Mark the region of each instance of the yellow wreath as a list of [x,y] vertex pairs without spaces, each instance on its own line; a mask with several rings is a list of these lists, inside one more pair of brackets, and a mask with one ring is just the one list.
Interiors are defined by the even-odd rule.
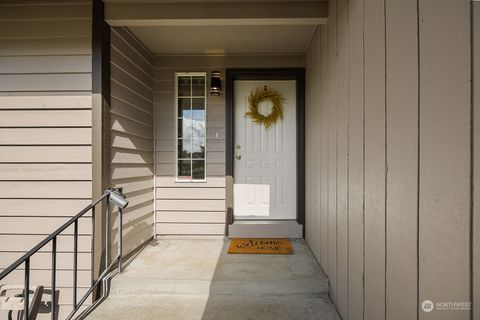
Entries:
[[[264,123],[265,128],[269,128],[273,124],[279,119],[283,119],[282,103],[284,99],[280,93],[276,90],[264,87],[266,89],[257,88],[254,93],[252,91],[248,99],[249,107],[249,111],[245,113],[245,117],[249,117],[253,122],[258,123]],[[258,106],[261,102],[266,100],[270,100],[272,104],[272,108],[270,114],[266,115],[261,114],[258,110]]]

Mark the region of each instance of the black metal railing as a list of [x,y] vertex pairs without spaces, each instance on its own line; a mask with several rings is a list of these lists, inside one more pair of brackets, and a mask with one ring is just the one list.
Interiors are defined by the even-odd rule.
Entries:
[[[122,188],[114,189],[111,188],[106,190],[102,196],[96,199],[55,231],[0,273],[0,282],[10,273],[23,265],[24,267],[24,287],[21,297],[23,300],[23,319],[28,320],[30,315],[29,301],[30,289],[30,258],[49,243],[52,243],[51,260],[51,319],[56,320],[56,281],[57,263],[56,259],[57,251],[57,237],[69,227],[73,225],[73,297],[72,301],[73,309],[66,319],[70,319],[75,316],[79,309],[90,295],[101,282],[104,282],[102,297],[106,294],[105,283],[106,276],[112,271],[112,267],[118,264],[118,272],[121,273],[122,263],[122,211],[128,205],[128,201],[122,192]],[[105,199],[105,211],[105,269],[80,300],[77,299],[78,283],[78,220],[88,212],[92,210],[92,236],[95,229],[95,207]],[[110,244],[110,235],[109,231],[110,227],[110,203],[113,203],[118,209],[118,253],[116,257],[110,260],[109,256]],[[92,268],[94,262],[92,257]]]

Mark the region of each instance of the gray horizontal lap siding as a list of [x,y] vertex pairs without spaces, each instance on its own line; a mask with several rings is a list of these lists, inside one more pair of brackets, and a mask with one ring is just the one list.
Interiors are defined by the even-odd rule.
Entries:
[[[11,2],[0,3],[0,270],[5,268],[90,202],[92,190],[91,137],[91,15],[92,7],[90,1],[76,1],[72,3],[49,1]],[[57,275],[59,317],[63,318],[71,311],[72,291],[73,243],[72,230],[68,229],[58,238]],[[91,282],[91,219],[88,215],[79,222],[79,295],[86,291]],[[51,262],[50,245],[31,259],[31,283],[49,287]],[[18,270],[1,282],[23,284],[23,271]],[[44,309],[38,319],[51,318]],[[50,301],[50,294],[44,294],[45,302]]]
[[225,68],[261,68],[304,67],[304,56],[164,56],[160,55],[155,57],[155,86],[156,130],[155,134],[156,168],[156,235],[208,235],[221,236],[225,234],[226,224],[226,172],[225,161],[226,157],[225,96],[207,96],[207,129],[206,164],[207,183],[175,183],[175,81],[175,72],[207,72],[207,87],[209,84],[211,71],[220,71],[222,76],[222,85],[225,89]]
[[[154,118],[153,66],[154,57],[144,46],[127,28],[115,27],[111,29],[111,174],[111,185],[115,187],[123,187],[123,191],[130,201],[129,206],[124,210],[123,225],[123,253],[128,254],[153,236],[154,222]],[[118,233],[116,212],[114,212],[111,222],[113,229],[112,255],[117,254],[117,247]]]
[[156,185],[157,189],[156,212],[156,235],[223,235],[225,231],[225,134],[225,122],[224,117],[225,103],[223,97],[217,97],[207,96],[207,132],[216,131],[219,134],[207,135],[206,157],[207,161],[206,169],[207,183],[175,183],[175,99],[175,72],[207,72],[207,82],[209,82],[209,71],[220,69],[223,74],[223,68],[205,68],[201,62],[195,67],[189,68],[181,67],[185,59],[180,58],[172,61],[165,61],[160,57],[156,57],[155,89],[156,107]]

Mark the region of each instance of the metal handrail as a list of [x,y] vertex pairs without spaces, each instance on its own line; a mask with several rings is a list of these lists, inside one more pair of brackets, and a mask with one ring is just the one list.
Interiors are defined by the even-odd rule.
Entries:
[[[118,272],[121,273],[122,259],[122,238],[123,230],[122,221],[123,209],[127,207],[128,201],[122,192],[122,188],[113,189],[109,188],[100,196],[48,236],[42,241],[5,269],[0,274],[0,281],[23,264],[25,268],[24,295],[24,301],[23,316],[24,320],[28,320],[29,316],[29,293],[30,271],[30,258],[47,244],[52,242],[52,269],[51,290],[52,294],[51,303],[51,319],[56,320],[56,269],[57,238],[62,232],[73,224],[74,228],[73,294],[73,311],[68,315],[67,319],[71,319],[77,312],[82,305],[100,282],[105,282],[106,277],[109,273],[114,265],[118,262]],[[106,199],[105,222],[106,241],[105,246],[105,269],[81,299],[77,301],[77,280],[78,244],[78,221],[83,215],[92,210],[92,235],[95,228],[95,206]],[[119,234],[118,247],[118,254],[110,263],[109,258],[109,248],[110,244],[109,237],[109,202],[113,202],[118,209],[118,230]],[[102,298],[105,294],[107,289],[103,288]]]

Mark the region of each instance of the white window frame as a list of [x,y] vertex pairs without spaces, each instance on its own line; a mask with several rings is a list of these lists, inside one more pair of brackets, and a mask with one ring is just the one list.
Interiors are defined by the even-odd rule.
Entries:
[[[175,182],[180,183],[203,183],[207,182],[207,108],[208,104],[207,93],[207,72],[175,72],[175,99],[174,106],[175,104],[174,117],[175,139],[175,157],[174,155],[175,163]],[[205,77],[205,91],[204,95],[205,101],[205,134],[204,138],[205,150],[204,164],[205,162],[204,171],[204,179],[193,179],[193,168],[191,169],[192,177],[191,179],[183,179],[179,178],[178,171],[178,165],[179,161],[178,156],[178,119],[179,121],[178,112],[178,78],[185,76],[191,76],[189,77],[201,76]],[[192,94],[190,97],[193,98]]]

